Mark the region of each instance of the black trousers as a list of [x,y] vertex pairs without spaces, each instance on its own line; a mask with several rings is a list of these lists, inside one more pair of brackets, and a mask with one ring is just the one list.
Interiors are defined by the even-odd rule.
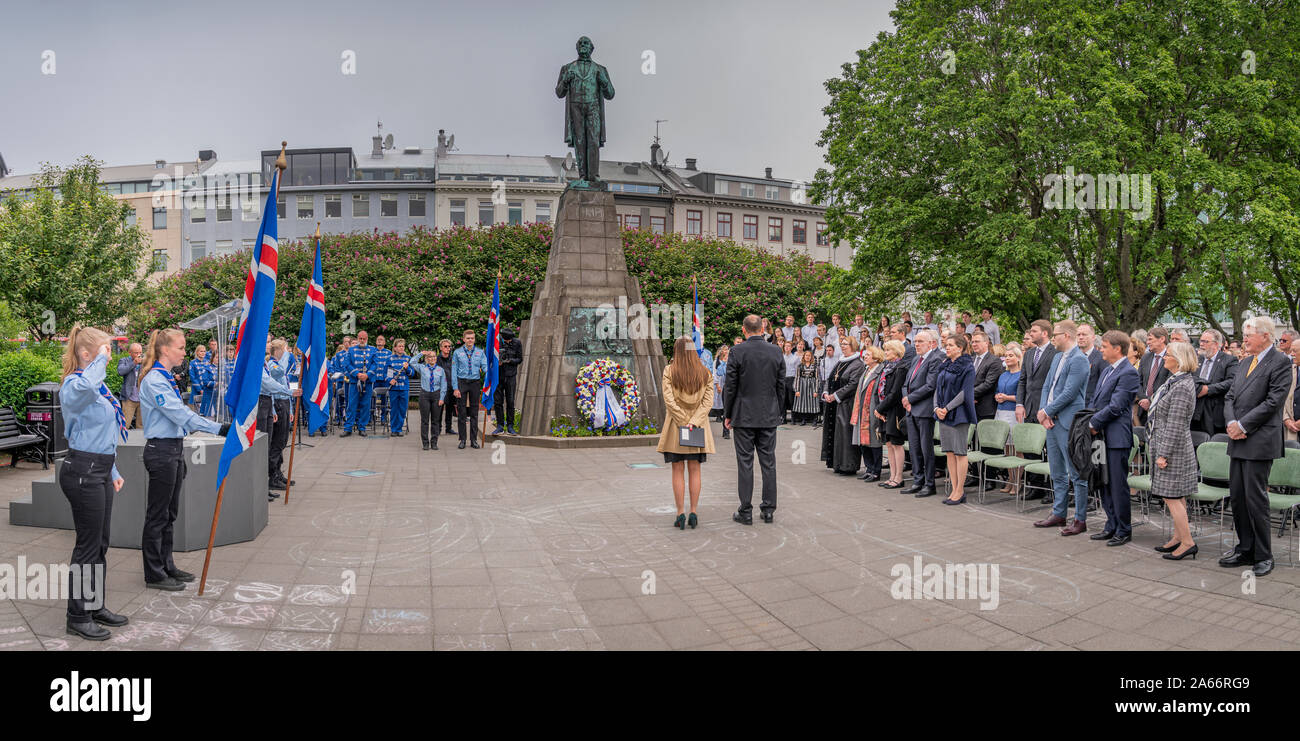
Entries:
[[67,607],[67,617],[75,622],[84,622],[95,609],[104,607],[106,566],[106,555],[109,545],[109,533],[114,491],[111,472],[116,456],[108,454],[93,454],[71,449],[61,466],[58,482],[71,507],[75,531],[75,544],[70,560],[71,580],[80,578],[80,599],[75,599],[70,595]]
[[880,474],[882,470],[883,452],[883,448],[866,446],[857,446],[860,447],[865,468],[868,473],[876,475]]
[[[420,390],[418,394],[418,401],[420,417],[420,436],[423,444],[428,444],[431,439],[436,442],[441,430],[441,423],[443,415],[438,403],[440,395],[438,392],[428,392]],[[450,409],[452,405],[446,405],[444,401],[444,405]]]
[[935,486],[934,427],[934,419],[930,417],[918,417],[909,413],[907,417],[907,427],[909,451],[912,464],[913,484],[931,488]]
[[[446,393],[446,397],[443,408],[442,418],[446,434],[453,434],[453,426],[458,420],[458,404],[452,393],[453,386],[448,385]],[[449,374],[444,375],[449,378]]]
[[147,440],[143,455],[143,462],[149,477],[146,508],[141,545],[146,583],[166,580],[169,571],[177,570],[173,558],[173,527],[178,511],[180,495],[187,469],[183,454],[183,440],[179,438],[158,438]]
[[291,429],[291,419],[292,403],[290,399],[274,399],[273,403],[277,420],[271,424],[268,454],[268,481],[284,477],[282,467],[285,447],[288,443]]
[[1257,562],[1272,559],[1270,525],[1267,490],[1267,484],[1273,461],[1269,460],[1248,460],[1232,458],[1230,462],[1230,472],[1229,487],[1234,527],[1238,541],[1236,552]]
[[1129,448],[1106,448],[1107,486],[1102,490],[1100,498],[1103,509],[1107,517],[1103,532],[1111,532],[1118,537],[1131,536],[1131,504],[1129,487],[1127,481]]
[[756,451],[762,476],[762,499],[760,508],[763,513],[771,513],[776,509],[777,488],[775,454],[776,432],[774,428],[733,427],[734,445],[738,466],[738,492],[740,503],[739,510],[743,515],[752,513],[753,464]]
[[499,385],[494,394],[494,411],[497,425],[513,429],[515,414],[515,395],[517,383],[517,375],[499,377]]
[[470,437],[476,440],[479,436],[477,412],[480,404],[482,391],[481,381],[477,379],[459,379],[457,384],[461,395],[457,399],[456,407],[458,416],[458,432],[460,441],[466,441],[466,424],[468,416]]

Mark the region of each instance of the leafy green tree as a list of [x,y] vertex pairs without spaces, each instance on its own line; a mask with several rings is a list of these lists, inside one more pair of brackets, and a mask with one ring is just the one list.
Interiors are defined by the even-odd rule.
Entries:
[[45,339],[65,333],[75,324],[106,326],[123,316],[138,299],[144,284],[142,269],[147,237],[138,225],[128,225],[131,206],[104,193],[99,186],[99,163],[87,156],[65,170],[45,163],[28,198],[9,193],[0,206],[0,294],[33,339]]

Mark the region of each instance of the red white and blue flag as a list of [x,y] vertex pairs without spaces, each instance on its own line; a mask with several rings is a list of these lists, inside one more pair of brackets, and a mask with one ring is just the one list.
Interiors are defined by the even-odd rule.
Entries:
[[698,288],[693,280],[693,319],[691,336],[698,355],[703,359],[706,352],[704,345],[702,326],[702,308],[698,299]]
[[[482,404],[485,409],[491,409],[494,405],[494,393],[498,384],[500,344],[500,295],[499,291],[500,275],[498,275],[494,288],[493,297],[488,322],[486,341],[487,369],[484,386],[482,390],[483,399]],[[498,425],[504,424],[501,420],[497,420]]]
[[306,371],[302,375],[302,397],[307,406],[309,431],[315,431],[323,427],[329,420],[329,399],[327,373],[328,355],[326,343],[326,321],[324,299],[321,242],[317,235],[313,274],[307,288],[307,296],[296,346],[303,354]]
[[274,302],[278,267],[278,252],[276,207],[279,173],[276,169],[262,212],[263,216],[257,241],[250,255],[250,265],[241,302],[242,312],[236,336],[237,348],[234,369],[225,396],[225,403],[232,412],[233,420],[224,444],[217,472],[216,485],[219,490],[234,459],[251,446],[257,431],[257,413],[269,325]]

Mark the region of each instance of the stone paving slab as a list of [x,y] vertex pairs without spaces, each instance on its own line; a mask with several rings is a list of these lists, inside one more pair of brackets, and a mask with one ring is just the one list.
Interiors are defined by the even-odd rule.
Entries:
[[[1244,593],[1242,573],[1216,567],[1217,534],[1201,534],[1202,559],[1170,564],[1150,549],[1164,540],[1159,515],[1135,529],[1135,541],[1120,549],[1031,527],[1042,512],[1018,513],[1010,500],[952,508],[832,474],[820,461],[794,462],[802,449],[816,452],[821,431],[795,427],[778,432],[779,503],[775,524],[734,524],[736,468],[730,443],[715,435],[719,452],[705,464],[699,529],[675,530],[669,468],[630,469],[628,463],[662,462],[653,449],[555,450],[501,444],[461,451],[445,436],[440,451],[421,451],[417,438],[317,438],[297,452],[290,504],[272,503],[269,525],[255,541],[215,549],[206,592],[163,593],[143,588],[139,551],[112,549],[108,558],[108,605],[133,621],[101,644],[66,636],[62,601],[0,600],[0,650],[666,650],[856,650],[1293,649],[1300,645],[1300,568],[1284,565],[1296,541],[1274,539],[1280,567]],[[911,567],[918,555],[925,564],[998,564],[999,605],[985,610],[975,599],[896,599],[891,592],[898,566]],[[65,563],[73,544],[72,532],[8,525],[0,522],[0,563]],[[36,466],[0,470],[0,503],[21,497],[43,472]],[[204,553],[176,554],[179,567],[199,573]],[[362,467],[381,473],[364,479],[338,475]]]

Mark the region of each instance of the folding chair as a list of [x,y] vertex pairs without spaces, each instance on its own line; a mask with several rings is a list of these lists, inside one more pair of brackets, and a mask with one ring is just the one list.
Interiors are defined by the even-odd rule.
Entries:
[[986,419],[978,422],[974,429],[978,445],[968,453],[968,464],[979,466],[979,490],[977,496],[980,503],[984,503],[986,476],[986,462],[994,458],[1002,457],[1003,453],[987,453],[984,449],[1004,450],[1007,438],[1010,434],[1010,424],[1004,421],[993,419]]
[[[1200,514],[1201,505],[1220,504],[1231,495],[1228,488],[1205,483],[1207,479],[1228,481],[1231,461],[1227,453],[1227,443],[1210,441],[1203,444],[1195,451],[1201,479],[1197,486],[1197,491],[1187,498],[1187,508],[1189,523],[1193,537],[1204,530],[1204,526],[1197,527],[1197,521],[1201,519]],[[1218,539],[1220,553],[1225,549],[1223,518],[1225,507],[1220,506]],[[1203,520],[1209,521],[1208,514]],[[1194,510],[1193,504],[1197,505]]]
[[[982,465],[1008,471],[1017,470],[1027,471],[1030,466],[1040,464],[1045,467],[1047,463],[1021,457],[1026,454],[1042,456],[1045,452],[1047,431],[1042,425],[1035,423],[1019,423],[1011,431],[1012,444],[1016,454],[991,457],[984,460]],[[1027,486],[1027,481],[1022,477],[1017,488],[1011,495],[1016,499],[1018,511],[1024,511],[1022,494]]]
[[[1290,549],[1288,556],[1288,565],[1296,566],[1297,550],[1300,546],[1300,536],[1297,536],[1297,518],[1300,514],[1300,449],[1287,446],[1284,450],[1285,456],[1273,462],[1269,478],[1269,509],[1279,511],[1280,521],[1277,537],[1283,540],[1294,539],[1295,543]],[[1289,527],[1292,538],[1287,538],[1286,532]]]

